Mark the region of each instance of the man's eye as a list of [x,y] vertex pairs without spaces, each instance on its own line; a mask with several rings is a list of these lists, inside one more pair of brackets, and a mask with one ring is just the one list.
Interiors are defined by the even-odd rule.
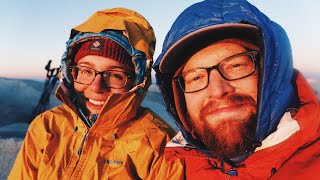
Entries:
[[246,70],[248,68],[252,68],[253,63],[250,58],[250,57],[246,55],[241,55],[243,56],[239,56],[224,62],[224,63],[220,65],[222,65],[226,71],[231,71]]
[[187,82],[188,84],[198,82],[204,79],[206,77],[202,75],[198,75],[196,76],[186,76],[184,79],[186,84]]
[[239,68],[243,65],[241,64],[233,64],[228,67],[230,68]]
[[203,77],[198,76],[196,78],[195,76],[192,80],[192,81],[196,81],[201,79]]
[[250,67],[250,64],[245,62],[241,63],[239,63],[229,64],[226,69],[227,70],[233,71],[236,70],[243,70]]

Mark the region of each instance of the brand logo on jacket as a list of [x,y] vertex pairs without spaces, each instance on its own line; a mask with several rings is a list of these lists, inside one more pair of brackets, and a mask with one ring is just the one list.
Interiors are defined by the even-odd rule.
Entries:
[[105,159],[104,162],[106,164],[121,165],[123,164],[123,162],[119,160],[115,160]]

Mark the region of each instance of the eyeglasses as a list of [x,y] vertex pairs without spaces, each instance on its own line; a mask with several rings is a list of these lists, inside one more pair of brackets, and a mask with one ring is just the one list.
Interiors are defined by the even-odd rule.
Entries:
[[126,86],[126,85],[128,81],[131,77],[132,76],[123,71],[115,70],[111,70],[100,72],[88,67],[82,66],[72,66],[71,68],[70,66],[71,72],[71,73],[75,82],[86,85],[90,85],[98,74],[102,74],[101,75],[107,87],[111,88],[120,89]]
[[219,64],[206,68],[197,68],[189,70],[185,72],[174,78],[174,81],[179,83],[182,90],[186,93],[190,93],[199,91],[204,89],[208,86],[209,82],[210,73],[212,69],[216,69],[223,78],[229,81],[241,79],[251,75],[255,72],[256,67],[255,62],[257,58],[258,52],[256,51],[250,51],[246,52],[233,55],[222,60]]

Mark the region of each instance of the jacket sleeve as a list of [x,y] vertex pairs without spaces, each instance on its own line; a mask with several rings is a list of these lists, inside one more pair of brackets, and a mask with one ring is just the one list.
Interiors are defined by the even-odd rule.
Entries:
[[171,180],[181,180],[185,179],[183,172],[183,163],[178,159],[170,160],[165,157],[165,155],[163,155],[159,158],[159,162],[153,166],[147,179],[150,180],[164,180],[162,179]]
[[170,138],[168,134],[163,138],[161,145],[159,147],[158,154],[157,152],[153,162],[152,163],[151,168],[148,175],[145,179],[150,180],[164,180],[162,179],[171,180],[177,180],[184,179],[183,168],[183,164],[181,160],[170,151],[166,148],[165,149],[166,143],[170,141]]
[[26,135],[22,145],[20,149],[14,164],[8,177],[9,180],[26,179],[37,179],[39,167],[41,160],[43,152],[43,144],[45,143],[45,139],[43,135],[44,134],[43,121],[41,115],[38,115],[32,122],[29,127]]

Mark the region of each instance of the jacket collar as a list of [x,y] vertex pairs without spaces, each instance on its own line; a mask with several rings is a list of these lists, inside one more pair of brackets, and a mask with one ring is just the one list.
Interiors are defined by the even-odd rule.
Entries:
[[[108,129],[114,128],[119,126],[127,122],[136,117],[142,102],[146,94],[148,86],[142,88],[145,88],[144,93],[137,93],[133,90],[123,94],[111,94],[106,101],[99,115],[97,120],[91,128],[95,129],[99,126]],[[68,91],[61,82],[55,93],[56,98],[60,101],[68,106],[70,110],[79,115],[77,109],[68,96]]]

